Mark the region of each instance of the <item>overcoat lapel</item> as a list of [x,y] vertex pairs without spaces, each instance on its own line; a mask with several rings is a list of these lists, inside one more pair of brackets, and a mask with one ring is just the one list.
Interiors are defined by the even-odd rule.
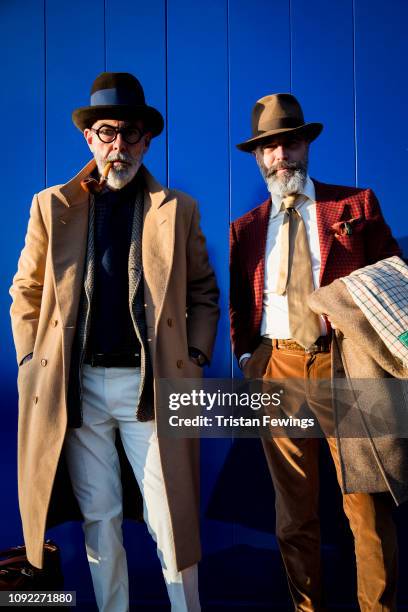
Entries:
[[330,229],[333,224],[341,220],[345,205],[344,201],[337,201],[336,194],[332,190],[328,190],[325,185],[313,180],[315,185],[316,201],[316,213],[321,255],[320,283],[322,281],[331,247],[334,239],[334,232]]
[[87,238],[89,207],[89,195],[80,187],[80,181],[91,172],[96,163],[90,162],[81,172],[68,183],[62,187],[58,196],[54,196],[51,209],[52,213],[51,246],[52,260],[57,299],[63,328],[76,326],[77,313],[81,290],[87,246]]
[[158,183],[143,166],[140,171],[144,177],[146,186],[144,200],[144,219],[142,241],[142,253],[144,280],[145,300],[148,306],[146,314],[148,326],[155,326],[156,333],[168,285],[173,263],[175,234],[176,208],[176,199],[170,197],[169,191]]

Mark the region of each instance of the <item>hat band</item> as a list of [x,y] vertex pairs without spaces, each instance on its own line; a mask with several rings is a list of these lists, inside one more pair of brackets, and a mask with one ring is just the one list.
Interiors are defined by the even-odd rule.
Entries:
[[136,105],[134,104],[144,105],[145,101],[138,96],[132,95],[132,93],[128,91],[122,91],[116,88],[111,88],[107,89],[102,89],[93,93],[90,98],[91,106],[102,105]]
[[258,126],[257,135],[261,135],[266,132],[276,129],[295,128],[300,127],[304,124],[304,119],[297,117],[298,118],[292,117],[288,117],[284,118],[280,118],[275,120],[268,121],[263,127],[266,129],[260,129]]

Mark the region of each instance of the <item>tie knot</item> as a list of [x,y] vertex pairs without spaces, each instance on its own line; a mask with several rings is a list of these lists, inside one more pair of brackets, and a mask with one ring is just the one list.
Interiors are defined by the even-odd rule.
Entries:
[[295,203],[298,196],[298,194],[289,194],[282,200],[282,204],[285,210],[289,209],[294,208]]

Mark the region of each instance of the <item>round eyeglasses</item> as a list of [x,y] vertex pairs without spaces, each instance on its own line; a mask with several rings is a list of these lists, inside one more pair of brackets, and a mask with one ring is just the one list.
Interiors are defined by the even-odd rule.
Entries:
[[136,127],[127,127],[117,128],[113,126],[103,125],[97,129],[91,128],[92,131],[98,136],[99,140],[106,144],[114,142],[118,134],[120,133],[127,144],[137,144],[141,139],[144,134],[144,132]]

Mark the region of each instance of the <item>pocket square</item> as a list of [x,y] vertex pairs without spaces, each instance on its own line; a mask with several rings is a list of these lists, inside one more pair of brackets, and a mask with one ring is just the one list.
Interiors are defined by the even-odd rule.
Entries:
[[355,233],[361,232],[366,224],[366,219],[359,217],[357,218],[352,218],[347,220],[343,220],[335,223],[330,227],[331,232],[339,236],[349,236]]

